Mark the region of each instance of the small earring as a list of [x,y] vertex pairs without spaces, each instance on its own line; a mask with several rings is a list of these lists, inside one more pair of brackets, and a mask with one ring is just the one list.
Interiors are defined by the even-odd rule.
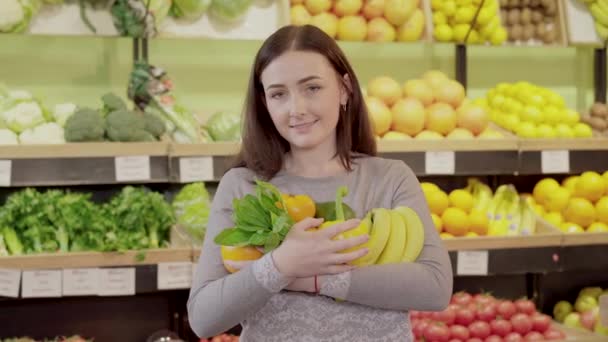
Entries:
[[346,111],[346,103],[344,104],[342,104],[342,108],[345,113]]

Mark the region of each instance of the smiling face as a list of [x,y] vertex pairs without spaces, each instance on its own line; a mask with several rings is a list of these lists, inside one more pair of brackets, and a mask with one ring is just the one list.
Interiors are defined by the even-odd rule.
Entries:
[[264,98],[267,109],[277,130],[282,137],[289,142],[292,150],[307,150],[321,147],[336,150],[336,128],[340,113],[340,106],[347,103],[348,97],[344,81],[348,82],[348,77],[344,78],[338,75],[326,58],[320,54],[314,52],[300,51],[288,51],[275,59],[265,68],[260,77],[264,90]]

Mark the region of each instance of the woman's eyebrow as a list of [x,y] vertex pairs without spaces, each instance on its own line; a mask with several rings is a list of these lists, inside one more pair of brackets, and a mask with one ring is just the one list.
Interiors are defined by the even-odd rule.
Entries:
[[[318,79],[323,79],[319,76],[313,75],[298,80],[297,84],[300,84],[305,83],[311,80]],[[283,85],[281,84],[272,84],[265,89],[267,90],[271,90],[269,89],[283,87]]]

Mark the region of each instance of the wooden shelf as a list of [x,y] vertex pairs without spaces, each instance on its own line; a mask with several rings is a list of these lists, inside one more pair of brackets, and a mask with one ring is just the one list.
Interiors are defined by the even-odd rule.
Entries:
[[91,143],[70,143],[54,145],[29,145],[3,146],[0,150],[0,159],[44,159],[67,158],[86,158],[105,157],[128,156],[142,155],[155,156],[167,156],[169,148],[169,143],[163,142],[154,142],[142,143],[136,142],[130,143],[108,142],[93,142]]
[[562,139],[520,139],[518,145],[521,151],[563,150],[576,151],[608,151],[608,138],[601,138],[584,138]]

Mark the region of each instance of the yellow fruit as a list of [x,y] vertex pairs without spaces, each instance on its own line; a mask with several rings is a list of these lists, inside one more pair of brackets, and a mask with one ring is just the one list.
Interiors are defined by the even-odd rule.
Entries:
[[476,23],[481,26],[486,25],[496,16],[496,13],[491,11],[493,9],[485,7],[487,8],[482,8],[479,12]]
[[313,16],[310,21],[310,24],[320,29],[328,35],[333,38],[335,38],[337,34],[338,24],[338,19],[336,15],[332,13],[324,12]]
[[455,237],[451,234],[446,232],[444,232],[440,234],[440,238],[443,239],[450,239]]
[[441,10],[446,16],[447,17],[453,17],[456,12],[457,6],[454,0],[448,0],[444,2],[441,9]]
[[557,135],[553,127],[547,124],[542,124],[538,126],[537,130],[537,134],[539,138],[555,138]]
[[332,5],[332,1],[328,0],[305,0],[305,5],[308,10],[312,15],[316,15],[330,10]]
[[532,207],[535,213],[540,216],[544,216],[546,213],[546,212],[543,206],[539,204],[534,204]]
[[456,128],[445,137],[448,139],[455,139],[459,140],[466,139],[474,139],[475,137],[473,133],[470,130],[462,128]]
[[362,14],[369,20],[374,19],[372,18],[382,17],[384,12],[385,0],[366,0],[364,5],[363,7]]
[[593,202],[595,202],[601,198],[604,194],[606,190],[606,185],[603,178],[596,172],[591,171],[587,171],[580,175],[580,177],[576,184],[574,196],[579,197],[585,198]]
[[441,216],[449,206],[449,201],[448,196],[444,191],[438,190],[440,191],[435,191],[428,194],[427,201],[431,212]]
[[368,22],[367,41],[382,42],[388,42],[395,41],[396,37],[396,31],[394,27],[383,18],[378,17],[373,19]]
[[572,138],[574,137],[574,133],[571,127],[563,123],[561,123],[557,125],[556,124],[555,129],[558,138]]
[[592,130],[590,126],[584,123],[576,123],[573,128],[574,136],[580,138],[589,138],[593,136],[593,134]]
[[589,232],[608,232],[608,225],[604,223],[600,222],[595,222],[589,226],[586,231]]
[[447,208],[441,217],[443,222],[443,226],[445,231],[455,236],[464,236],[468,232],[469,228],[469,220],[468,216],[466,212],[460,209],[456,208]]
[[391,107],[392,117],[392,122],[391,129],[397,131],[413,136],[417,135],[419,133],[424,129],[426,113],[424,106],[420,101],[414,98],[406,98],[404,99],[400,99]]
[[466,232],[465,237],[476,237],[480,236],[476,233],[471,231],[467,233]]
[[441,233],[443,229],[443,224],[441,218],[437,215],[433,213],[431,213],[431,216],[435,227],[438,233]]
[[381,99],[374,97],[367,97],[365,101],[367,106],[369,116],[372,122],[373,129],[375,134],[379,136],[383,135],[390,129],[392,118],[392,114],[390,110]]
[[602,176],[604,180],[604,182],[606,186],[606,195],[608,195],[608,171],[605,171],[602,175]]
[[399,26],[403,24],[409,19],[412,14],[418,7],[418,0],[385,0],[384,16],[392,25]]
[[453,31],[454,37],[454,41],[459,42],[464,42],[467,35],[471,28],[472,27],[468,24],[462,24],[462,23],[455,26],[454,25]]
[[[225,246],[221,246],[221,255],[223,261],[243,261],[256,260],[262,257],[264,254],[254,247],[250,246],[241,247]],[[231,273],[238,271],[224,262],[225,268]]]
[[447,24],[447,18],[444,13],[440,12],[434,12],[433,15],[433,23],[435,26]]
[[434,30],[434,36],[437,41],[442,42],[448,42],[452,41],[453,37],[453,31],[451,27],[449,25],[445,24],[441,24],[437,26],[436,26]]
[[410,97],[414,98],[418,100],[425,106],[431,105],[434,101],[434,97],[433,90],[429,84],[423,80],[419,79],[413,79],[405,82],[403,86],[403,95],[406,97]]
[[457,189],[450,192],[449,197],[450,206],[458,208],[468,213],[469,213],[473,205],[473,198],[471,194],[465,190],[461,189]]
[[397,100],[401,98],[402,94],[402,89],[398,82],[392,78],[387,76],[381,76],[370,80],[367,87],[368,95],[381,99],[389,107],[393,105]]
[[563,222],[564,221],[563,216],[560,212],[548,212],[544,217],[545,220],[550,223],[554,226],[559,227]]
[[454,16],[456,24],[466,24],[471,23],[476,11],[476,9],[471,6],[468,6],[464,7],[459,7],[456,11]]
[[298,5],[292,6],[290,12],[291,22],[293,25],[300,26],[304,25],[309,24],[311,20],[311,16],[305,6],[301,4],[296,4]]
[[501,45],[505,42],[508,36],[507,33],[506,29],[500,26],[495,29],[490,38],[490,40],[491,44],[496,46]]
[[564,212],[564,217],[566,221],[575,223],[583,227],[587,227],[595,221],[595,209],[593,205],[589,200],[582,198],[572,198],[569,203]]
[[439,11],[443,8],[442,7],[444,0],[431,0],[431,7],[433,11]]
[[436,185],[432,183],[426,182],[422,182],[420,185],[426,197],[429,193],[437,191],[441,191],[441,189]]
[[364,41],[367,36],[367,22],[364,17],[360,16],[344,16],[339,19],[338,24],[337,37],[339,40],[350,41]]
[[537,136],[536,126],[532,123],[527,121],[524,121],[519,124],[515,130],[517,135],[522,137],[525,138],[536,138]]
[[575,223],[569,222],[564,222],[558,227],[565,233],[584,233],[585,231],[581,226]]
[[456,126],[457,119],[456,114],[453,108],[449,105],[445,103],[436,103],[426,108],[426,112],[425,129],[436,132],[440,134],[445,135],[449,134]]
[[545,207],[549,212],[552,211],[560,212],[565,209],[568,204],[571,195],[569,191],[565,188],[559,187],[552,192],[545,200]]
[[579,178],[579,176],[569,176],[562,181],[562,187],[566,188],[571,194],[575,194],[576,184]]
[[415,139],[422,140],[443,140],[444,138],[441,134],[434,131],[424,130],[417,135],[416,135]]
[[478,210],[473,210],[469,215],[469,226],[470,232],[475,233],[479,235],[487,235],[489,225],[489,221],[486,213]]
[[597,217],[596,216],[597,221],[608,224],[608,197],[603,197],[595,204],[595,209]]
[[399,26],[397,36],[397,40],[403,42],[408,42],[417,41],[421,38],[424,28],[424,15],[421,9],[416,9],[406,22]]
[[409,140],[413,138],[411,136],[404,133],[393,131],[389,131],[382,136],[382,139],[387,140]]
[[363,0],[336,0],[334,6],[334,13],[340,17],[351,15],[355,15],[359,13],[363,5]]
[[552,196],[553,192],[557,190],[560,186],[558,182],[554,179],[550,178],[545,178],[538,182],[535,186],[533,190],[533,195],[535,200],[538,204],[545,205],[550,197]]

